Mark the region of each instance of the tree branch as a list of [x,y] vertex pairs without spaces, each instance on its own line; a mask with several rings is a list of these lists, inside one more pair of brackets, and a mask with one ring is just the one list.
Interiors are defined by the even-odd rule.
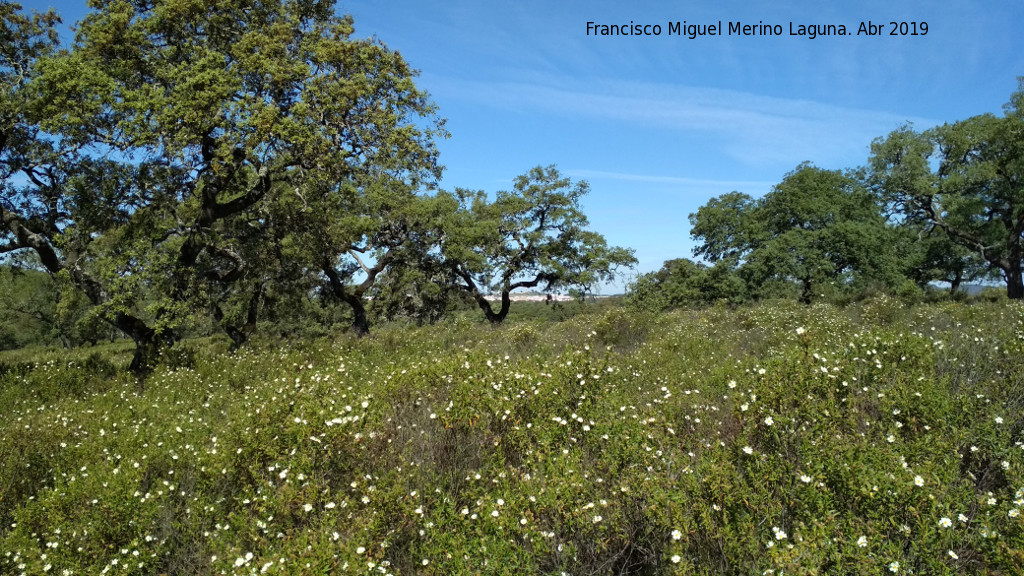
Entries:
[[348,251],[349,255],[353,257],[362,270],[369,275],[371,271],[364,263],[360,258],[356,252],[364,252],[364,250],[360,250],[354,247],[350,247]]
[[978,251],[982,258],[999,268],[1005,270],[1009,267],[1009,263],[1006,259],[997,257],[989,253],[994,246],[986,246],[984,242],[976,236],[952,226],[947,223],[936,208],[932,201],[932,197],[928,197],[926,201],[922,202],[915,202],[926,214],[927,217],[937,226],[944,230],[947,234],[958,238]]
[[537,274],[532,280],[515,282],[515,283],[508,284],[506,289],[510,292],[519,288],[534,288],[542,282],[552,283],[558,280],[558,276],[555,274],[543,272]]
[[32,229],[31,221],[14,212],[8,210],[0,205],[0,221],[5,229],[13,233],[17,247],[33,249],[39,257],[42,264],[52,273],[59,272],[63,267],[60,257],[48,238],[38,231]]

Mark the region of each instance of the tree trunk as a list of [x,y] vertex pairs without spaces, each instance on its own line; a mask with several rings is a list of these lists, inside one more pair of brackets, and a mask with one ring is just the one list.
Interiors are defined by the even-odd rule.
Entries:
[[370,334],[365,305],[362,299],[362,295],[365,289],[357,288],[355,293],[350,292],[335,269],[326,263],[322,268],[329,281],[330,292],[335,299],[347,303],[352,310],[354,317],[352,327],[358,337],[362,338]]
[[962,282],[962,274],[958,272],[951,281],[950,296],[952,297],[956,297],[958,293],[960,286]]
[[136,348],[131,362],[128,369],[137,376],[143,377],[149,374],[154,369],[158,357],[161,352],[158,339],[154,337],[141,337],[137,339],[133,338],[136,344]]
[[219,304],[215,305],[213,309],[214,318],[231,339],[232,343],[230,351],[235,352],[247,343],[251,335],[255,330],[259,314],[260,305],[262,301],[264,289],[263,284],[260,284],[254,292],[247,305],[245,323],[240,327],[224,322],[224,314],[222,309]]
[[1010,300],[1024,300],[1024,279],[1022,279],[1022,264],[1024,264],[1024,246],[1022,246],[1022,234],[1024,234],[1024,218],[1018,218],[1014,223],[1003,219],[1009,233],[1006,244],[1007,251],[1003,269],[1007,286],[1007,295]]
[[135,341],[136,348],[132,360],[129,366],[129,370],[138,377],[142,379],[149,375],[156,366],[160,355],[167,343],[162,341],[153,330],[148,329],[142,333],[133,333],[128,335]]
[[231,345],[229,348],[229,352],[235,352],[246,344],[248,340],[248,335],[245,331],[232,326],[225,326],[224,329],[227,334],[232,341]]
[[1019,258],[1010,260],[1010,265],[1006,272],[1007,294],[1008,298],[1012,300],[1019,300],[1024,299],[1024,277],[1022,277],[1022,266]]
[[811,282],[810,278],[802,278],[802,292],[800,302],[804,304],[810,304],[813,293],[812,288]]
[[163,350],[174,344],[174,337],[168,333],[162,335],[146,325],[141,319],[119,312],[110,323],[133,340],[136,346],[132,360],[129,366],[129,370],[142,380],[153,371]]
[[490,320],[492,324],[501,324],[506,317],[510,308],[510,294],[507,290],[502,292],[501,299],[501,306],[498,313],[494,315],[494,318]]
[[502,292],[501,306],[496,313],[488,299],[483,295],[479,293],[473,293],[474,298],[480,308],[484,313],[486,318],[492,326],[500,325],[506,317],[510,307],[510,297],[508,292]]
[[351,308],[354,316],[352,326],[358,338],[362,338],[370,334],[369,324],[367,318],[366,308],[361,298],[354,295],[346,294],[345,300]]

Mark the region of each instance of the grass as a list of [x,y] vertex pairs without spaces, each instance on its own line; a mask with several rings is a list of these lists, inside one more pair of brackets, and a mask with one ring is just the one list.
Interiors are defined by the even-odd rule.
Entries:
[[613,307],[556,321],[532,317],[496,330],[464,319],[433,327],[381,327],[372,338],[297,342],[284,348],[263,344],[229,357],[217,341],[191,342],[148,381],[145,392],[119,370],[126,351],[114,347],[60,359],[43,355],[0,358],[9,368],[0,381],[0,573],[21,574],[864,574],[1017,574],[1024,563],[1024,308],[1005,304],[915,306],[879,298],[845,308],[777,303],[733,310],[719,308],[650,317]]

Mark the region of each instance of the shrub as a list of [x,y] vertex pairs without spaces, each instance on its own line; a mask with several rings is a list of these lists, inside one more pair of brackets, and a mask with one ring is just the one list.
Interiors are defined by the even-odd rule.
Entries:
[[610,310],[601,316],[594,324],[597,342],[603,346],[610,346],[620,352],[634,351],[642,345],[650,333],[652,327],[653,319],[650,313],[619,308]]

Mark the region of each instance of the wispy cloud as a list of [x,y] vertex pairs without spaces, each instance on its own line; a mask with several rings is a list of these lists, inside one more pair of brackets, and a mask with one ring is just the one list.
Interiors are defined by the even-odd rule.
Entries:
[[592,118],[618,124],[619,128],[633,126],[682,133],[684,138],[699,139],[717,147],[731,159],[753,166],[792,165],[801,160],[810,160],[825,166],[838,165],[849,166],[850,158],[858,158],[857,163],[865,161],[870,142],[907,122],[923,128],[939,122],[928,118],[899,116],[891,113],[843,107],[806,100],[779,98],[721,89],[654,84],[615,82],[578,83],[574,85],[563,82],[503,82],[493,83],[442,78],[430,78],[439,97],[471,100],[477,103],[509,111],[542,113],[565,118]]
[[734,190],[767,189],[775,183],[764,181],[720,180],[700,179],[671,176],[645,175],[584,169],[565,171],[569,176],[594,179],[598,178],[638,182],[661,183],[680,186],[686,188],[717,188]]

